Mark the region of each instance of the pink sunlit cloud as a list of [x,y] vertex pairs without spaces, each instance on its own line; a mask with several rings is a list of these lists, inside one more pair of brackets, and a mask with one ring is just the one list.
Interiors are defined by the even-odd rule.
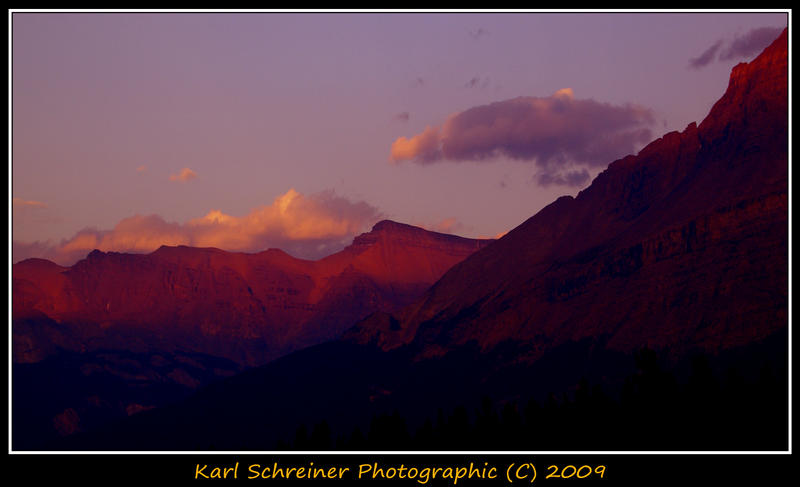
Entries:
[[42,209],[47,208],[47,204],[43,202],[32,200],[26,200],[15,196],[12,200],[12,205],[14,209],[21,209],[25,208],[38,209]]
[[185,167],[177,174],[170,175],[169,180],[175,182],[187,182],[196,179],[198,176],[196,172],[189,168]]
[[15,261],[31,257],[44,257],[64,265],[70,264],[94,250],[142,253],[152,252],[163,245],[174,246],[215,247],[230,251],[256,252],[275,247],[301,258],[320,258],[348,245],[354,236],[369,229],[382,215],[376,208],[364,202],[353,202],[330,191],[307,196],[291,189],[270,204],[255,208],[243,216],[228,215],[219,210],[212,210],[202,217],[194,218],[183,224],[167,221],[159,215],[136,215],[123,219],[112,230],[85,229],[55,245],[39,242],[14,242]]

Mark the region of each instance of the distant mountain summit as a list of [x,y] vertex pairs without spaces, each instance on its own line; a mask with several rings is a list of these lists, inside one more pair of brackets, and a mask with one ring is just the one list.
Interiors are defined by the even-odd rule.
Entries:
[[[413,301],[453,265],[490,242],[429,232],[420,228],[385,220],[375,225],[372,231],[356,237],[352,245],[337,253],[317,261],[300,260],[274,248],[255,254],[233,253],[213,248],[163,247],[147,255],[94,251],[71,267],[63,267],[41,259],[29,259],[13,265],[14,361],[30,362],[40,360],[55,347],[89,349],[126,346],[107,337],[120,333],[140,334],[136,341],[155,347],[180,348],[225,357],[246,364],[259,364],[295,349],[335,337],[362,318],[375,311],[392,311]],[[35,321],[44,319],[60,324],[54,329],[37,326]]]
[[757,341],[788,325],[788,106],[787,31],[751,63],[742,63],[733,68],[728,89],[699,127],[693,122],[682,132],[669,133],[645,147],[640,153],[614,162],[575,198],[561,197],[490,246],[450,269],[421,299],[395,313],[377,313],[346,334],[348,339],[361,344],[373,343],[386,350],[413,344],[421,357],[440,355],[472,341],[486,351],[505,341],[530,343],[534,350],[523,360],[534,360],[549,348],[588,337],[603,337],[610,348],[629,352],[645,345],[679,352],[697,348],[713,351]]

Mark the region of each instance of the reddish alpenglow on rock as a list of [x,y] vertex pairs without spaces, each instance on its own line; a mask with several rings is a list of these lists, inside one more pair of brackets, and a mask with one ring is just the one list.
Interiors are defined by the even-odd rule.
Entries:
[[[251,365],[264,362],[295,349],[335,337],[357,321],[375,311],[392,311],[413,301],[451,267],[490,242],[431,232],[412,226],[385,220],[376,224],[370,232],[357,236],[348,248],[317,261],[297,259],[276,248],[253,254],[226,252],[215,248],[163,247],[147,255],[95,251],[71,267],[63,267],[42,259],[29,259],[13,265],[14,361],[40,361],[54,345],[68,349],[102,348],[105,335],[121,330],[155,333],[170,345],[228,358]],[[42,317],[60,323],[59,331],[49,336],[36,323]]]

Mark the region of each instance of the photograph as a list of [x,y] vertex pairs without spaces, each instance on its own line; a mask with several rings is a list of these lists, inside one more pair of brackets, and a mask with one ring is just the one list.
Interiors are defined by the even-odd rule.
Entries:
[[[692,11],[358,10],[10,10],[9,15],[8,455],[28,464],[44,457],[85,463],[86,455],[182,462],[180,475],[188,481],[220,478],[449,485],[586,479],[613,482],[613,460],[670,456],[673,463],[713,457],[724,464],[791,456],[790,102],[791,10]],[[548,453],[572,460],[546,461]]]

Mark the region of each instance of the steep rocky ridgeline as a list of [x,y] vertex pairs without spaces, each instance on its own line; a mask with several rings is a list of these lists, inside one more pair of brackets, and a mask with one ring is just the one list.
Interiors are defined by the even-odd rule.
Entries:
[[614,162],[575,198],[563,196],[497,241],[453,268],[417,302],[395,313],[377,313],[346,334],[347,339],[362,344],[375,343],[386,351],[413,343],[420,358],[439,355],[470,342],[477,342],[485,351],[507,340],[530,343],[535,351],[517,360],[536,360],[546,349],[588,337],[606,336],[608,347],[629,352],[647,344],[679,353],[695,348],[712,351],[753,342],[787,326],[788,278],[788,105],[787,32],[751,62],[734,67],[728,89],[699,127],[692,122],[683,132],[672,132],[646,146],[640,153]]

